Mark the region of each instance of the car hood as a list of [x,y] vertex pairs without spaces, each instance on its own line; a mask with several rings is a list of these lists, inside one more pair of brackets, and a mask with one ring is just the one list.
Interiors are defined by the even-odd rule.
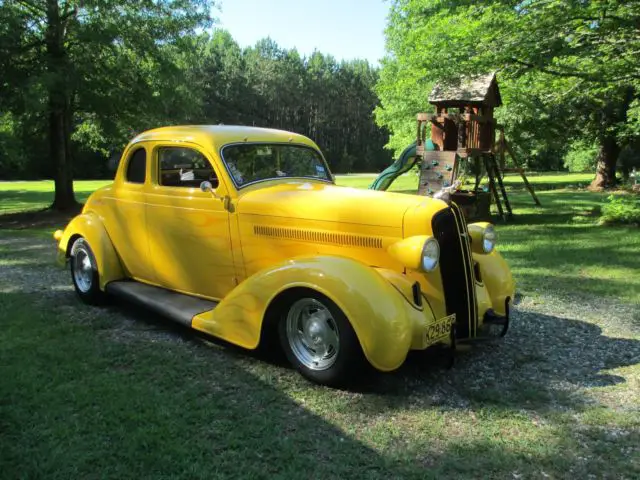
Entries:
[[263,185],[241,194],[236,211],[241,215],[257,215],[332,222],[402,228],[404,214],[408,209],[434,200],[412,195],[338,186],[316,182],[293,181],[270,185]]

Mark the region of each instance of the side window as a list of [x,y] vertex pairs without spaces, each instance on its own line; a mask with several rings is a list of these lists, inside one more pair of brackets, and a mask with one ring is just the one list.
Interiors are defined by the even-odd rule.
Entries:
[[126,174],[126,181],[132,183],[145,183],[146,175],[146,150],[143,148],[138,148],[129,158]]
[[198,188],[203,181],[211,181],[213,188],[217,188],[219,182],[214,170],[205,156],[196,150],[185,147],[161,147],[158,151],[158,164],[159,168],[158,181],[159,185],[175,187]]

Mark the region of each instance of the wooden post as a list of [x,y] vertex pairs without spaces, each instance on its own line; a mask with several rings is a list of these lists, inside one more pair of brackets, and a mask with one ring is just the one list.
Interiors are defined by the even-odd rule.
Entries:
[[456,154],[454,158],[454,162],[452,174],[451,179],[451,183],[453,186],[453,184],[456,180],[458,178],[460,162],[461,158]]
[[467,147],[467,133],[466,128],[467,126],[465,120],[459,117],[457,126],[458,130],[458,144],[457,146],[458,150],[463,149]]
[[482,175],[479,159],[476,157],[473,159],[474,163],[474,169],[477,171],[475,181],[474,188],[474,192],[477,192],[478,190]]
[[500,169],[503,170],[505,169],[505,144],[504,131],[500,129],[500,133],[498,146],[500,154]]
[[491,167],[489,158],[487,155],[483,155],[483,158],[489,181],[490,190],[495,200],[496,206],[498,210],[500,217],[504,220],[505,218],[502,206],[496,187],[493,174]]
[[489,160],[494,170],[495,176],[498,181],[498,185],[502,193],[506,208],[509,216],[512,216],[512,211],[504,185],[502,180],[501,173],[496,163],[494,154],[489,154]]

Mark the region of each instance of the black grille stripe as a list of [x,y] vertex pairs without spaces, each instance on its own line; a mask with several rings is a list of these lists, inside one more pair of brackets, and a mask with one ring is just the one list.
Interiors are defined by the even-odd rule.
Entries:
[[451,207],[456,219],[459,232],[463,232],[464,236],[460,236],[462,247],[466,277],[468,289],[468,295],[470,318],[470,329],[472,332],[472,336],[476,337],[477,331],[477,320],[478,316],[475,286],[475,275],[473,267],[473,259],[469,240],[470,236],[466,224],[466,222],[460,209],[454,202]]
[[460,233],[467,233],[464,220],[455,203],[451,208],[447,208],[437,213],[432,220],[432,226],[434,237],[438,240],[440,248],[440,268],[445,297],[445,301],[448,314],[456,313],[457,338],[468,338],[475,335],[476,328],[477,308],[475,296],[474,281],[470,250],[467,237],[463,237]]

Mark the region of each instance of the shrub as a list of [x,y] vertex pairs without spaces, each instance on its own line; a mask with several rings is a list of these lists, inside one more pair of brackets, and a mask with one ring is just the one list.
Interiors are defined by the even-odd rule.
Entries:
[[620,153],[617,166],[622,175],[624,180],[629,180],[629,175],[633,169],[640,170],[640,142],[635,142],[624,147]]
[[607,198],[608,202],[602,208],[602,215],[600,219],[600,224],[633,224],[640,225],[640,196],[632,194],[627,195],[611,195]]
[[573,173],[590,172],[595,170],[595,168],[598,151],[597,145],[583,140],[579,140],[573,142],[564,158],[564,166],[569,169],[569,171]]

